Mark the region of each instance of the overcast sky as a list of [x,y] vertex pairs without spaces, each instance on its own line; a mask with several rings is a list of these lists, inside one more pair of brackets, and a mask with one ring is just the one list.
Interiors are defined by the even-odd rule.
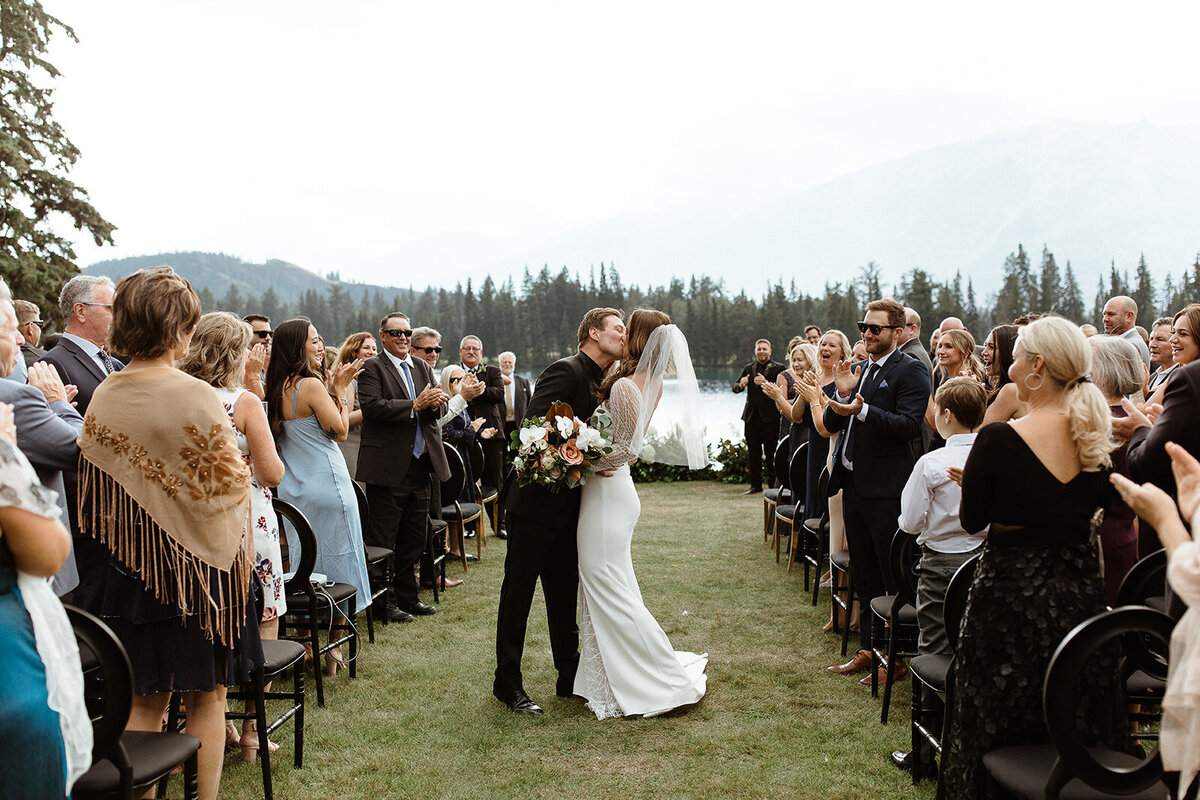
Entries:
[[55,115],[84,154],[72,175],[117,230],[115,248],[97,248],[80,238],[79,262],[173,250],[215,250],[254,260],[278,257],[319,272],[340,268],[343,277],[407,244],[443,234],[480,233],[517,245],[626,211],[665,208],[699,197],[724,198],[782,187],[804,187],[931,146],[1052,120],[1198,124],[1200,113],[1194,35],[1198,13],[1188,3],[738,2],[383,2],[43,0],[46,9],[76,29],[79,44],[57,36],[50,59],[64,74],[57,84]]

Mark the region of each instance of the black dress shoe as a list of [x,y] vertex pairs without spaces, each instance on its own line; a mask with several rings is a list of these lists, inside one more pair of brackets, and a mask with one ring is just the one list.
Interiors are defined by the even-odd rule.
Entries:
[[[473,554],[467,553],[464,560],[468,563],[477,562],[479,557]],[[459,554],[447,553],[447,558],[454,561],[459,561],[463,560],[463,556]]]
[[741,493],[744,495],[749,495],[760,494],[762,490],[761,487],[752,487]]
[[[917,757],[914,751],[893,751],[890,757],[892,764],[900,769],[911,772]],[[931,753],[927,753],[922,760],[922,769],[924,773],[936,775],[937,771],[936,765]]]
[[544,713],[543,709],[533,702],[523,690],[519,690],[507,696],[503,695],[498,691],[494,690],[494,695],[502,702],[506,705],[511,712],[516,713],[534,715],[539,715]]
[[393,604],[388,604],[386,608],[386,616],[389,622],[397,622],[401,623],[414,621],[414,617],[409,613],[401,609],[397,606]]
[[495,538],[506,540],[508,536],[506,529],[502,528],[494,532]]
[[425,616],[434,614],[437,610],[436,607],[422,603],[418,601],[407,610],[410,615],[417,616]]

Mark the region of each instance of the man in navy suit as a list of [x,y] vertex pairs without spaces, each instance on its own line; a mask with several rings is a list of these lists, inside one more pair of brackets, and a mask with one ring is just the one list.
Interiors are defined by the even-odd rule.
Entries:
[[[124,364],[107,353],[106,349],[112,317],[112,305],[115,288],[111,279],[100,276],[79,275],[71,279],[63,288],[59,302],[65,325],[64,333],[55,347],[50,349],[39,361],[54,366],[64,384],[76,386],[75,405],[80,415],[84,417],[95,389],[110,374],[123,368]],[[96,610],[102,597],[108,554],[104,546],[89,536],[79,536],[76,504],[78,476],[76,469],[64,469],[63,478],[80,582],[74,597],[75,605],[88,610]]]
[[835,368],[836,397],[825,411],[823,422],[828,431],[842,431],[832,458],[829,494],[843,490],[843,513],[853,578],[863,620],[860,649],[849,663],[828,668],[842,675],[868,670],[871,662],[870,600],[893,590],[889,565],[890,545],[900,510],[900,496],[915,463],[912,444],[919,434],[931,389],[930,373],[920,361],[896,349],[897,332],[905,327],[905,308],[890,297],[868,303],[865,318],[859,325],[870,361],[856,375],[845,360]]

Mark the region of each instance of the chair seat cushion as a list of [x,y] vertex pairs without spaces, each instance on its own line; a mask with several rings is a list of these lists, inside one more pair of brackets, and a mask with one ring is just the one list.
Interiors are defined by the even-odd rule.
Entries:
[[[893,601],[893,596],[882,595],[872,599],[870,604],[873,614],[885,620],[888,619]],[[915,607],[905,602],[899,610],[899,621],[902,626],[917,625],[917,615]]]
[[776,506],[776,519],[790,524],[795,516],[797,506],[793,504],[782,504]]
[[844,572],[849,571],[850,565],[850,555],[848,551],[844,550],[835,552],[830,555],[830,560],[833,567]]
[[804,520],[802,524],[805,530],[809,531],[810,533],[817,534],[823,532],[822,518],[809,518]]
[[364,545],[365,560],[367,564],[374,564],[382,562],[394,554],[391,549],[368,545]]
[[497,498],[499,493],[497,487],[486,485],[482,485],[480,488],[480,493],[484,504],[489,503]]
[[908,663],[910,672],[937,693],[941,694],[945,692],[947,675],[952,661],[950,655],[938,654],[928,654],[915,656]]
[[1131,696],[1136,696],[1140,698],[1153,697],[1161,698],[1165,691],[1166,681],[1152,676],[1141,670],[1135,670],[1126,681],[1126,693]]
[[[135,789],[152,783],[199,751],[200,740],[188,734],[127,731],[121,734],[120,741],[128,755],[132,766],[132,782]],[[76,796],[111,793],[116,792],[119,787],[119,772],[111,761],[106,760],[93,765],[75,784],[73,791]]]
[[443,519],[439,519],[431,518],[429,522],[431,531],[435,533],[446,530],[448,527],[448,523]]
[[267,640],[263,639],[261,644],[264,656],[264,675],[269,676],[274,675],[290,667],[305,657],[305,648],[298,642],[285,639]]
[[[317,600],[319,608],[325,606],[321,598],[326,593],[339,603],[354,596],[357,590],[354,585],[341,583],[334,583],[330,585],[324,585],[317,590],[318,596]],[[304,592],[293,592],[287,594],[287,602],[289,614],[293,611],[303,611],[309,608],[309,598]]]
[[[459,503],[463,516],[464,521],[470,521],[482,515],[483,510],[481,505],[476,503]],[[445,519],[456,519],[458,513],[454,505],[443,506],[442,514]]]
[[781,492],[787,491],[780,487],[775,487],[771,488],[763,489],[762,496],[764,501],[770,503],[774,503],[778,502]]
[[[1013,796],[1023,798],[1043,798],[1048,778],[1057,759],[1057,750],[1050,744],[1036,745],[1017,745],[1000,748],[987,753],[983,756],[983,763],[992,779]],[[1061,800],[1086,800],[1108,798],[1114,796],[1095,790],[1077,778],[1067,783],[1059,795]],[[1142,762],[1132,756],[1099,748],[1089,748],[1089,752],[1105,767],[1128,769],[1135,767]],[[1165,786],[1160,783],[1139,793],[1121,796],[1141,800],[1148,800],[1169,797]]]

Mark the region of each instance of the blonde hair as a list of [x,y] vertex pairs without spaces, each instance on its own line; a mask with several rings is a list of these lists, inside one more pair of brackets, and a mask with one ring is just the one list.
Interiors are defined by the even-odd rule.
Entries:
[[1069,420],[1071,436],[1075,443],[1077,453],[1084,471],[1095,471],[1112,465],[1110,453],[1115,448],[1111,438],[1111,413],[1103,393],[1091,382],[1092,350],[1085,336],[1077,326],[1061,317],[1046,316],[1032,322],[1021,329],[1018,339],[1027,357],[1038,355],[1044,360],[1043,378],[1063,388],[1064,412]]
[[244,377],[245,365],[252,334],[251,326],[228,312],[210,312],[202,316],[196,326],[187,355],[177,365],[179,369],[217,388],[233,390],[241,387]]
[[[837,329],[830,329],[824,333],[819,341],[823,341],[826,336],[835,336],[841,349],[841,359],[846,360],[852,357],[852,346],[847,336],[841,331]],[[824,373],[818,358],[814,365],[814,369],[823,377],[828,377],[830,373]]]
[[[942,341],[949,341],[952,347],[960,354],[962,363],[960,369],[969,369],[978,381],[987,384],[986,371],[981,361],[975,353],[976,343],[973,336],[967,331],[959,328],[944,332],[939,342],[939,347]],[[951,378],[956,376],[946,374],[945,378]],[[939,365],[939,371],[945,372]]]
[[808,363],[808,369],[815,370],[819,368],[818,359],[818,350],[816,346],[806,342],[802,342],[791,349],[789,353],[789,369],[790,367],[790,361],[795,355],[798,350]]
[[454,392],[451,389],[450,381],[455,371],[461,372],[465,376],[466,372],[462,367],[456,364],[450,364],[441,370],[439,378],[439,387],[448,395],[453,396]]

